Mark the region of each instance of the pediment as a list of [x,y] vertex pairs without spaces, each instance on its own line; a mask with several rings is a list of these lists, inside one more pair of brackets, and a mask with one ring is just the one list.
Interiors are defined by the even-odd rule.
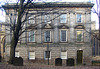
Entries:
[[41,28],[46,29],[53,29],[53,26],[50,24],[46,24]]
[[84,25],[79,25],[75,26],[75,29],[84,29],[85,28]]
[[37,29],[37,27],[34,23],[34,25],[30,25],[26,28],[29,29]]
[[68,29],[70,28],[66,25],[61,25],[60,24],[59,29]]

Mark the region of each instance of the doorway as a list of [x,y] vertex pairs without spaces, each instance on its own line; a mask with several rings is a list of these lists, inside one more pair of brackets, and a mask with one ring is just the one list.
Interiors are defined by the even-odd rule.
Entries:
[[82,64],[83,58],[83,50],[77,50],[77,64]]

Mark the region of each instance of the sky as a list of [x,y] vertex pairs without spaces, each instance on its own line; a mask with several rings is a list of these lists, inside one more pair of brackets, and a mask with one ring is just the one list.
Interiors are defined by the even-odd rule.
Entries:
[[[89,1],[94,2],[96,0],[34,0],[32,1],[39,2],[45,2],[43,1],[48,2],[91,2]],[[96,27],[98,30],[98,26],[97,15],[92,13],[91,21],[92,19],[92,21],[96,21]],[[6,2],[13,3],[15,2],[16,4],[16,1],[19,1],[17,0],[0,0],[0,7],[1,5],[1,4],[8,3]],[[5,20],[5,12],[2,12],[2,10],[0,10],[0,22],[4,22]],[[96,7],[95,5],[94,7]]]

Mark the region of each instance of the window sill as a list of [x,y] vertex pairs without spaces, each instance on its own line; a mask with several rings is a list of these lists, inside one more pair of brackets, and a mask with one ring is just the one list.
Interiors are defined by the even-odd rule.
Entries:
[[76,42],[76,44],[84,44],[84,42]]
[[[45,58],[45,60],[48,60],[48,58]],[[51,59],[50,57],[49,60]]]
[[30,43],[37,43],[35,42],[27,42]]
[[30,61],[34,61],[36,59],[27,59]]
[[43,42],[46,43],[53,43],[51,42]]
[[66,41],[60,41],[60,43],[69,43]]

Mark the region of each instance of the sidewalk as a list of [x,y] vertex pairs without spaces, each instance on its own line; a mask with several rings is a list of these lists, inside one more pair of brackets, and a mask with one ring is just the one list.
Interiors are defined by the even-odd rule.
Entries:
[[51,66],[46,65],[32,66],[33,65],[29,66],[16,66],[5,64],[0,64],[0,69],[100,69],[100,66],[57,66],[49,65]]

